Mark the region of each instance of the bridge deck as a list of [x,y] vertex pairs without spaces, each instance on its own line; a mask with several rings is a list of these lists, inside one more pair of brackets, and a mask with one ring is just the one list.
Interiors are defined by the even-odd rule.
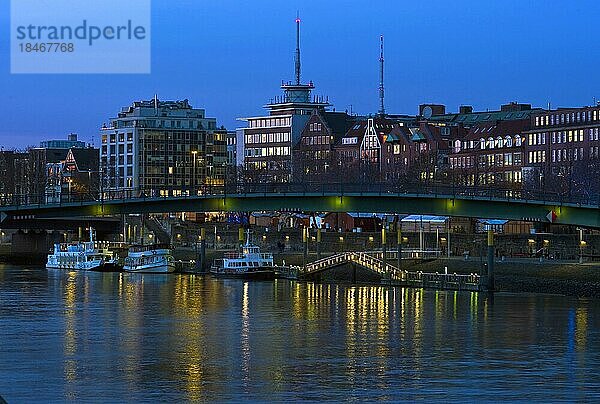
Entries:
[[449,187],[408,190],[391,187],[372,187],[367,184],[355,187],[337,189],[336,184],[321,188],[318,192],[314,189],[302,189],[289,184],[273,185],[263,189],[252,187],[248,189],[235,188],[233,193],[229,193],[227,188],[209,188],[192,192],[185,196],[170,196],[156,197],[128,192],[104,193],[101,199],[83,195],[58,203],[45,203],[30,197],[15,197],[0,200],[0,222],[9,217],[34,219],[39,218],[90,216],[103,216],[120,214],[177,212],[188,211],[202,212],[227,211],[287,211],[324,212],[354,212],[404,214],[426,214],[465,217],[550,222],[596,228],[600,228],[600,200],[592,198],[567,198],[562,195],[525,193],[512,190],[493,190],[464,188],[458,189]]

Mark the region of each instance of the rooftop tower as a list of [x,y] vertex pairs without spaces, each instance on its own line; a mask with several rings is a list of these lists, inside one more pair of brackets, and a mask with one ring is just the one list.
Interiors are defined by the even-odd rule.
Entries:
[[382,34],[380,37],[380,80],[379,91],[380,105],[379,114],[384,117],[385,113],[384,100],[384,37]]

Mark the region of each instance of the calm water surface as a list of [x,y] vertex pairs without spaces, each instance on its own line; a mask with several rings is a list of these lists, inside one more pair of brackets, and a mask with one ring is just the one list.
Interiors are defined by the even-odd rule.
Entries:
[[0,266],[0,394],[9,402],[84,400],[88,401],[225,400],[374,400],[431,399],[446,400],[600,400],[600,301],[545,295],[496,294],[493,300],[481,294],[378,287],[320,285],[283,281],[256,283],[176,275],[102,274]]

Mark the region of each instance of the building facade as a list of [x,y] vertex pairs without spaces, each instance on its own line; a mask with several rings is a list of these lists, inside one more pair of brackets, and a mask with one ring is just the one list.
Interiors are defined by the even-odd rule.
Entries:
[[456,185],[469,186],[496,186],[511,189],[521,189],[526,149],[526,140],[523,136],[524,132],[530,128],[530,120],[525,118],[520,120],[502,121],[482,123],[472,126],[464,138],[454,140],[450,157],[450,182]]
[[124,107],[120,113],[101,129],[101,151],[100,156],[101,178],[101,186],[104,191],[121,191],[132,194],[171,195],[182,195],[199,192],[199,188],[207,186],[222,186],[225,180],[227,157],[227,131],[223,128],[218,129],[216,118],[205,118],[205,110],[193,108],[187,100],[179,101],[161,101],[156,97],[150,101],[137,101],[128,107]]
[[600,190],[600,178],[597,174],[600,170],[600,106],[577,108],[564,108],[548,111],[539,111],[531,117],[531,130],[524,132],[527,142],[527,150],[524,174],[529,188],[535,190],[582,196],[597,195]]
[[9,200],[17,195],[25,195],[29,193],[30,176],[29,169],[29,154],[25,152],[11,151],[6,151],[2,150],[0,153],[0,197]]

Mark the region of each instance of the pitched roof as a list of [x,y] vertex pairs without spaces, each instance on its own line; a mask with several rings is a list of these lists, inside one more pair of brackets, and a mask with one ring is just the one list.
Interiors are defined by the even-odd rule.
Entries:
[[354,119],[350,116],[344,112],[325,112],[321,114],[321,115],[326,124],[330,129],[333,136],[338,137],[344,135],[352,125]]
[[471,127],[464,140],[476,140],[483,138],[502,136],[510,135],[512,136],[520,134],[524,131],[529,129],[531,125],[530,120],[526,119],[527,120],[500,121],[483,123]]
[[473,125],[487,122],[519,120],[526,119],[530,119],[531,115],[542,110],[539,108],[521,111],[495,111],[477,112],[466,114],[448,114],[432,116],[428,121],[437,122],[448,122],[459,123],[465,125]]
[[99,154],[99,149],[89,147],[87,148],[74,148],[68,149],[72,154],[76,164],[79,171],[91,171],[98,170]]

